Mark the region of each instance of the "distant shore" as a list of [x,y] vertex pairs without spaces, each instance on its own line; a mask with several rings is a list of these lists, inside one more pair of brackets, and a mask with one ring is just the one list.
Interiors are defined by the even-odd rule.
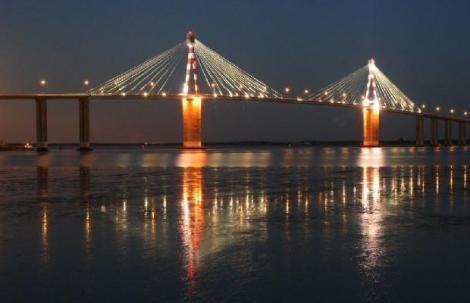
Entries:
[[[361,147],[361,141],[303,141],[289,142],[267,141],[237,141],[235,142],[205,142],[203,146],[216,148],[219,147],[242,147],[246,146],[257,147],[280,146],[291,147],[324,146],[324,147],[331,146],[339,147],[343,146],[348,147]],[[177,148],[181,147],[181,143],[153,143],[149,142],[141,143],[137,142],[133,143],[100,143],[92,143],[93,148],[137,148],[141,149],[150,148]],[[26,151],[35,150],[35,145],[31,145],[28,147],[23,143],[8,143],[0,146],[0,151],[17,151],[22,150]],[[397,140],[380,141],[381,146],[415,146],[415,140],[404,140],[401,139]],[[48,147],[55,149],[73,149],[77,147],[77,143],[50,143]],[[425,142],[425,146],[429,144],[429,142]]]
[[34,146],[32,145],[31,145],[28,147],[26,147],[26,145],[22,143],[9,143],[11,144],[6,144],[0,145],[0,151],[8,151],[23,150],[27,151],[30,150],[34,150]]

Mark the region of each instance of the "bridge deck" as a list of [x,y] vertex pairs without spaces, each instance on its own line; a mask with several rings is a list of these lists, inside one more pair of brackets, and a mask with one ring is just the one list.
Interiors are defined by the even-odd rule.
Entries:
[[[97,100],[141,100],[164,101],[169,101],[180,100],[183,96],[178,94],[156,95],[91,95],[87,93],[40,93],[18,94],[10,93],[8,94],[0,94],[0,101],[17,100],[34,100],[38,98],[42,98],[54,100],[75,101],[80,98],[87,97]],[[208,101],[215,101],[219,100],[228,101],[239,101],[265,103],[297,104],[321,106],[330,106],[335,107],[350,108],[358,110],[362,109],[362,105],[354,105],[335,102],[322,102],[298,99],[299,98],[266,98],[233,96],[235,97],[225,96],[201,95],[202,99]],[[412,115],[414,116],[421,115],[426,118],[431,118],[461,122],[470,123],[470,118],[459,117],[440,113],[432,113],[426,112],[420,113],[388,108],[382,108],[382,111],[404,115]]]

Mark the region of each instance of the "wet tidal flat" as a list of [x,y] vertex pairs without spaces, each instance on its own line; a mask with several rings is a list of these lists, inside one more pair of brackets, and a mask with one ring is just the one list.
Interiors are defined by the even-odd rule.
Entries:
[[244,147],[240,148],[217,148],[190,152],[174,149],[101,149],[81,154],[73,150],[53,150],[46,154],[15,152],[0,152],[0,302],[78,302],[242,302],[314,301],[387,302],[461,302],[470,300],[470,205],[469,178],[470,150],[463,148],[436,148],[389,147],[385,148],[267,147],[259,148]]

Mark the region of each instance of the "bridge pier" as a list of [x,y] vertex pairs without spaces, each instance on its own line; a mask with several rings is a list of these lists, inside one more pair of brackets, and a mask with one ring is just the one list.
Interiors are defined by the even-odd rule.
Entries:
[[449,146],[453,144],[452,135],[452,121],[450,120],[445,120],[445,145]]
[[90,97],[81,97],[78,99],[79,105],[79,146],[78,150],[83,151],[89,151],[93,149],[90,146]]
[[363,146],[370,147],[379,146],[380,116],[380,109],[375,106],[370,106],[363,108]]
[[467,141],[466,143],[466,123],[464,122],[459,122],[459,145],[466,145]]
[[417,114],[419,115],[416,115],[416,146],[424,146],[424,118],[421,114]]
[[202,148],[202,126],[201,122],[202,118],[202,101],[200,97],[193,96],[189,97],[182,98],[182,108],[183,130],[183,149],[197,149]]
[[36,149],[39,152],[44,152],[48,150],[47,135],[47,99],[44,97],[38,97],[35,99],[36,103],[36,140],[37,144]]
[[432,118],[430,119],[431,131],[430,143],[432,146],[436,146],[439,144],[438,133],[438,121],[436,118]]

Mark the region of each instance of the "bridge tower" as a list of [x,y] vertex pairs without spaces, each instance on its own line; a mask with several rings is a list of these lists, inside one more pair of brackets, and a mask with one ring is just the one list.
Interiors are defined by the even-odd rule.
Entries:
[[363,146],[370,147],[375,146],[379,146],[380,115],[380,106],[379,99],[377,95],[376,82],[375,75],[373,71],[376,68],[374,59],[370,59],[368,63],[369,73],[368,78],[367,89],[366,94],[363,101]]
[[198,93],[197,74],[197,61],[195,51],[195,44],[196,42],[194,33],[190,31],[187,35],[188,57],[186,69],[185,81],[183,85],[182,111],[183,127],[183,148],[188,149],[195,149],[202,148],[202,100]]

